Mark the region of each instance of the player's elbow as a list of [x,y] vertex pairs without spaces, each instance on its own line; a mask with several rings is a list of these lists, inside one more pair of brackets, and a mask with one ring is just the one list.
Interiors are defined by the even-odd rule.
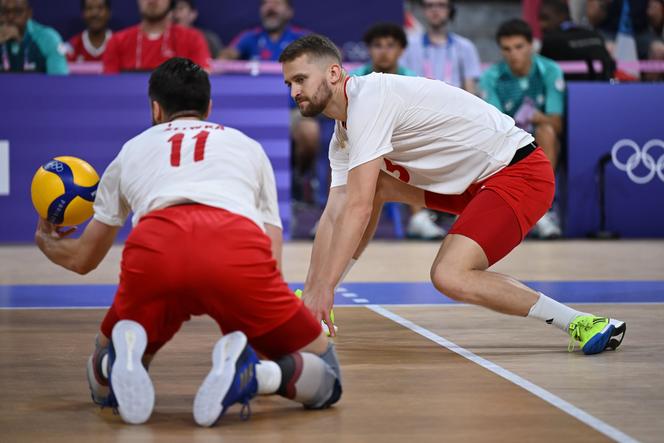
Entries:
[[80,261],[74,260],[65,267],[80,275],[85,275],[89,273],[97,268],[98,264],[90,261]]

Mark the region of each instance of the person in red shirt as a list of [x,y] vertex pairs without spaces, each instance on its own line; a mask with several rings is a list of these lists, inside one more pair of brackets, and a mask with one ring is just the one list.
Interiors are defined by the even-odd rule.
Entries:
[[87,27],[83,32],[72,37],[67,43],[67,50],[66,54],[68,62],[83,61],[101,61],[109,41],[112,35],[112,31],[107,27],[111,16],[111,7],[110,0],[81,0],[81,9],[82,17]]
[[182,57],[190,59],[207,70],[210,68],[210,53],[206,42],[202,34],[197,30],[188,28],[172,23],[171,16],[171,10],[174,3],[169,0],[138,0],[138,5],[142,20],[139,24],[117,32],[113,35],[103,56],[103,73],[115,73],[127,71],[150,71],[172,57]]

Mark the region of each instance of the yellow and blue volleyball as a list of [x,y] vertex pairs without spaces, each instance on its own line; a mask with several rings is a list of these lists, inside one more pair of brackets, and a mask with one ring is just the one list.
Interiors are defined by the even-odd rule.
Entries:
[[92,166],[79,158],[68,156],[59,156],[46,163],[38,169],[33,178],[31,186],[31,194],[33,204],[40,217],[60,226],[74,226],[82,223],[93,215],[93,205],[99,181],[99,176]]

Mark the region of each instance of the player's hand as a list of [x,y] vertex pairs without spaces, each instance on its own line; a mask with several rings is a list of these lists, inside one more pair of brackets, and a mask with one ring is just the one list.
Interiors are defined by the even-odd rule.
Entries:
[[334,325],[330,317],[330,313],[333,307],[334,297],[334,292],[333,288],[329,288],[318,285],[313,285],[309,288],[305,288],[304,294],[302,299],[307,307],[319,322],[322,320],[328,327],[329,333],[332,337],[336,335]]
[[0,25],[0,44],[4,44],[6,42],[10,40],[19,40],[20,35],[17,27],[12,25]]
[[40,219],[38,223],[35,235],[36,242],[39,243],[40,241],[51,240],[58,240],[67,237],[77,230],[77,227],[63,228],[58,226],[44,219]]

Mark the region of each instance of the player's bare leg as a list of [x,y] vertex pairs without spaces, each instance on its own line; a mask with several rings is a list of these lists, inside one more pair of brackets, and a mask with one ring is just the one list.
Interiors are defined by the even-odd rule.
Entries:
[[[597,317],[575,310],[533,290],[510,276],[488,271],[489,261],[482,247],[473,240],[463,235],[448,233],[431,268],[431,279],[435,287],[447,296],[460,302],[479,305],[506,314],[533,317],[553,324],[570,335],[575,340],[580,342],[585,353],[590,354],[600,352],[607,348],[615,349],[621,343],[625,330],[625,322]],[[382,172],[379,177],[374,206],[380,206],[389,201],[394,201],[425,206],[425,195],[424,191],[404,183]],[[451,210],[456,204],[463,205],[462,196],[450,196]],[[373,233],[366,231],[363,241],[367,241]]]

